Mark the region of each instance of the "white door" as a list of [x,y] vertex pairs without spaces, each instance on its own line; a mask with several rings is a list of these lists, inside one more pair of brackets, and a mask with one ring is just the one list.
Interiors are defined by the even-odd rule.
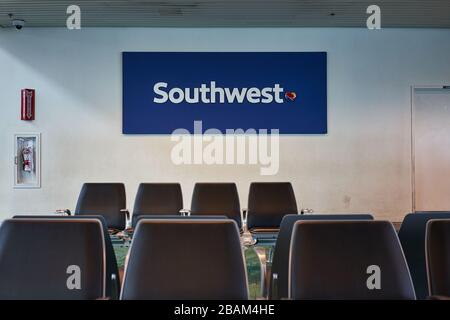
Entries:
[[413,205],[416,211],[450,211],[450,88],[442,87],[443,88],[414,89],[413,96],[413,179]]

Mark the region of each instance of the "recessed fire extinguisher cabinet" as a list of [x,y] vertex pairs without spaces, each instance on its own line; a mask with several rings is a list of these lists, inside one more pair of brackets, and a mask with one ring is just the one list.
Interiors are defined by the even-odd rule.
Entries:
[[14,188],[41,188],[40,151],[40,133],[25,133],[23,134],[14,134],[14,144],[15,148],[14,153]]
[[21,120],[29,121],[34,120],[35,120],[35,90],[33,89],[22,89],[21,92]]

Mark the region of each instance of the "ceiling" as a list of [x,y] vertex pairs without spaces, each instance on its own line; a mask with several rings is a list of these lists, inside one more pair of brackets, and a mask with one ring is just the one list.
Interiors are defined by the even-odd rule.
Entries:
[[368,15],[365,11],[370,4],[377,4],[381,9],[381,27],[415,27],[450,28],[450,0],[355,0],[351,1],[347,0],[167,0],[125,1],[121,0],[103,1],[92,0],[64,1],[57,0],[49,1],[30,0],[0,1],[0,26],[7,27],[11,26],[10,12],[15,18],[26,20],[26,27],[65,27],[67,17],[66,10],[69,5],[76,4],[81,8],[81,27],[365,27]]

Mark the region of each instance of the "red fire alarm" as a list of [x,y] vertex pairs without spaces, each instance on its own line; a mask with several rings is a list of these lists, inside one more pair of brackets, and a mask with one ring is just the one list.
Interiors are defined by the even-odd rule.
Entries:
[[21,120],[25,120],[27,121],[34,120],[35,118],[35,90],[33,89],[22,89],[21,92]]

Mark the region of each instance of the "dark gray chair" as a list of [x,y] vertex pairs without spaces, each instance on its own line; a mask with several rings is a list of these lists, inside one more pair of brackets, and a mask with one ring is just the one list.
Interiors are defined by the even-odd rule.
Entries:
[[122,288],[121,299],[190,300],[206,299],[210,300],[225,299],[248,299],[248,293],[246,271],[237,225],[233,220],[227,219],[208,220],[166,219],[161,220],[153,219],[141,219],[138,223],[130,250]]
[[140,183],[135,199],[132,220],[132,228],[136,226],[138,217],[141,215],[180,215],[180,212],[183,208],[183,202],[181,186],[179,183]]
[[429,296],[450,298],[450,222],[449,218],[444,220],[431,220],[427,223],[426,236],[426,257],[428,276],[429,292]]
[[15,219],[54,219],[73,220],[84,219],[82,220],[91,219],[96,219],[100,221],[103,227],[103,232],[105,244],[106,262],[106,274],[105,293],[107,298],[114,300],[118,299],[120,294],[120,281],[118,267],[115,252],[108,231],[104,217],[100,216],[69,216],[47,215],[17,215],[12,218]]
[[[3,222],[0,229],[0,299],[17,299],[21,300],[32,299],[44,300],[51,299],[97,299],[105,297],[105,278],[106,274],[105,247],[102,223],[97,219],[11,219]],[[80,287],[77,286],[77,275],[79,275]]]
[[327,220],[335,221],[346,220],[373,220],[373,216],[370,214],[315,214],[297,215],[287,215],[283,217],[280,228],[273,255],[271,270],[271,283],[269,289],[269,297],[272,299],[282,299],[288,297],[288,287],[289,283],[288,279],[289,267],[289,251],[290,249],[292,232],[295,222],[306,220],[320,221]]
[[418,299],[426,299],[429,293],[427,279],[425,248],[425,243],[426,225],[429,220],[434,219],[450,219],[450,212],[428,211],[429,212],[421,211],[422,212],[410,213],[406,215],[400,227],[398,235],[410,270],[414,285],[416,294]]
[[[294,224],[290,250],[289,297],[293,299],[301,299],[324,300],[338,299],[351,300],[394,299],[401,300],[415,299],[414,290],[408,268],[395,230],[391,222],[384,221],[298,221]],[[372,269],[379,267],[381,284],[380,288],[370,288],[376,275]]]
[[237,188],[235,183],[196,183],[193,192],[191,206],[191,216],[198,215],[224,215],[233,220],[237,223],[239,229],[242,229],[242,224],[240,203]]
[[106,221],[108,229],[114,229],[119,231],[125,229],[127,216],[126,205],[125,187],[123,183],[84,183],[80,192],[75,211],[75,215],[100,215],[104,217]]
[[278,232],[283,217],[288,214],[296,214],[298,213],[295,195],[291,183],[287,182],[280,182],[276,183],[270,182],[263,183],[260,182],[256,183],[251,183],[249,191],[247,218],[247,226],[249,231],[253,233],[258,232]]

